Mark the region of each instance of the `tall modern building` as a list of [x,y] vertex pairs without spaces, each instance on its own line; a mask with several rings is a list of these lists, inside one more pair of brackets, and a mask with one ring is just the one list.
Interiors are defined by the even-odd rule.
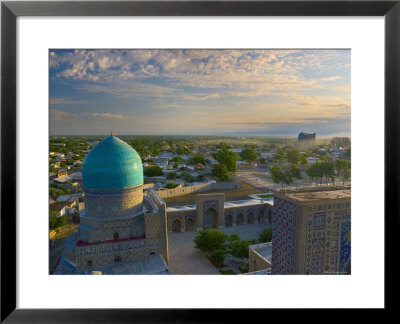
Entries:
[[272,252],[272,274],[350,274],[351,268],[351,189],[325,190],[319,190],[295,191],[278,191],[274,196]]
[[298,146],[301,148],[307,148],[312,147],[316,145],[316,133],[314,133],[310,134],[301,132],[298,136]]
[[341,148],[339,147],[346,149],[350,147],[350,138],[348,137],[333,137],[331,141],[331,146],[335,148]]
[[166,213],[166,204],[151,188],[144,192],[143,185],[143,173],[142,162],[137,152],[126,143],[112,135],[101,142],[90,151],[84,162],[82,174],[85,208],[81,211],[79,228],[77,232],[67,238],[62,258],[54,274],[85,274],[90,273],[115,274],[162,274],[169,273],[166,263],[168,259],[168,247]]

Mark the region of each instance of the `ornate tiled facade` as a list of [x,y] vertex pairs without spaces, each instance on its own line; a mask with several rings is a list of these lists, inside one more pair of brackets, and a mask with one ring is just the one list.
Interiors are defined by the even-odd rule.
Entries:
[[121,190],[92,190],[87,189],[85,192],[85,202],[86,216],[94,219],[103,220],[113,218],[124,217],[141,212],[143,208],[143,191],[142,186],[137,186],[132,188]]
[[[254,201],[254,204],[250,203],[235,205],[235,202],[228,203],[225,206],[223,194],[207,194],[205,195],[197,195],[197,202],[195,206],[191,206],[172,208],[168,208],[167,216],[168,228],[168,232],[183,232],[204,229],[204,215],[207,211],[212,210],[216,212],[217,220],[216,227],[220,228],[225,227],[241,225],[251,223],[266,222],[270,219],[272,222],[272,213],[273,207],[271,203],[259,201]],[[197,223],[197,227],[192,225]]]
[[[77,233],[67,238],[61,262],[55,273],[86,273],[98,269],[104,269],[109,273],[117,273],[113,269],[126,270],[137,267],[135,261],[143,261],[150,258],[154,259],[153,255],[161,255],[168,262],[168,244],[166,226],[166,211],[165,202],[151,189],[146,190],[146,199],[144,199],[143,184],[143,175],[135,173],[142,172],[141,161],[136,158],[137,153],[125,143],[118,139],[112,139],[108,138],[96,146],[97,153],[86,159],[83,170],[85,201],[85,209],[80,212],[80,225]],[[111,178],[115,175],[119,182],[114,181],[110,184],[104,180]],[[100,188],[85,187],[85,181],[92,186],[97,184]],[[115,157],[110,156],[110,152],[115,153]],[[103,180],[97,178],[104,176]],[[142,262],[141,267],[147,262]],[[104,163],[100,160],[104,158]]]
[[349,270],[350,256],[350,228],[351,218],[350,188],[341,190],[300,192],[277,193],[274,199],[275,204],[273,222],[273,240],[272,273],[279,274],[295,273],[300,274],[335,274],[344,273]]
[[273,244],[273,250],[272,263],[274,266],[273,271],[280,274],[293,274],[295,270],[294,267],[295,246],[296,238],[296,205],[289,201],[274,196],[273,228],[273,236],[272,240]]

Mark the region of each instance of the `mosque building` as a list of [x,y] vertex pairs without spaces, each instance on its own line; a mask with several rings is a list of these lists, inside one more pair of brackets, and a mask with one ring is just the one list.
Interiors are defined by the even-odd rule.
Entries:
[[66,239],[64,252],[54,274],[170,274],[167,266],[168,258],[168,244],[166,204],[151,187],[144,190],[142,162],[137,152],[126,143],[112,134],[90,150],[84,162],[82,172],[85,206],[80,215],[80,223],[78,231]]
[[299,148],[308,148],[315,147],[316,143],[316,133],[312,133],[312,134],[301,132],[298,136],[298,144]]
[[351,274],[351,188],[322,188],[302,190],[292,190],[276,191],[274,195],[274,207],[272,227],[272,274]]

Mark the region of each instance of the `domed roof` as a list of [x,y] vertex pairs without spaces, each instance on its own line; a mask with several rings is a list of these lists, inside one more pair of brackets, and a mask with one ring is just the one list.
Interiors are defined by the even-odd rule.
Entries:
[[307,137],[307,135],[305,133],[301,132],[298,136],[299,141],[300,140],[308,138]]
[[143,168],[141,159],[137,152],[125,142],[114,136],[111,136],[106,138],[92,149],[87,156],[84,162],[82,171],[83,187],[87,189],[122,189],[143,184]]

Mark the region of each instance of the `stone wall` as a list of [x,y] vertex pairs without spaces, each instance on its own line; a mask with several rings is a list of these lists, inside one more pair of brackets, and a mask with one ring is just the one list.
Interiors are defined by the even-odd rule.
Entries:
[[197,193],[211,191],[221,191],[237,189],[241,189],[241,183],[239,182],[234,181],[230,182],[205,183],[204,184],[191,186],[179,187],[172,189],[159,190],[157,193],[161,198],[165,198],[178,196],[185,195],[193,193]]
[[271,263],[263,257],[256,251],[254,250],[250,247],[249,250],[249,272],[251,272],[268,269],[271,268]]

